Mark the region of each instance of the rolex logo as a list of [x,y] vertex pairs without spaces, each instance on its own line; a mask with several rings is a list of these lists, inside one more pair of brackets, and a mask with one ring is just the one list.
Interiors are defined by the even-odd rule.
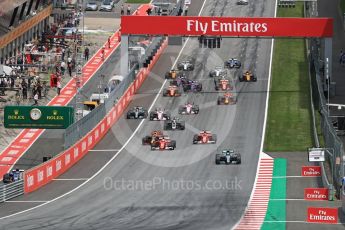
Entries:
[[14,114],[17,115],[19,114],[19,110],[14,110]]
[[53,114],[55,117],[58,113],[58,111],[57,110],[53,110]]

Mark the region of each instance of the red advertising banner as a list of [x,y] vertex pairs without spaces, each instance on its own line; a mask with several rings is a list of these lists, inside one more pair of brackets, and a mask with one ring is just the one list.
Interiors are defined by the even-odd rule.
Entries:
[[318,223],[323,223],[334,224],[338,223],[338,210],[337,208],[333,208],[315,207],[308,207],[307,214],[307,222]]
[[54,158],[40,165],[25,172],[25,180],[24,189],[25,193],[30,193],[45,185],[65,172],[83,157],[91,149],[100,141],[114,123],[118,120],[136,92],[140,87],[149,74],[154,65],[167,45],[167,40],[165,40],[150,64],[149,64],[148,68],[141,69],[133,83],[132,83],[118,102],[96,127],[74,145]]
[[319,166],[302,166],[301,175],[302,176],[310,177],[314,177],[321,176],[321,167]]
[[143,16],[122,16],[121,19],[122,34],[139,34],[162,35],[188,35],[192,36],[209,35],[217,36],[246,37],[256,36],[265,37],[332,37],[333,33],[333,18],[260,18],[238,17],[192,17],[170,16],[151,16],[147,17]]
[[304,199],[307,200],[328,200],[328,189],[326,188],[305,188],[304,191]]

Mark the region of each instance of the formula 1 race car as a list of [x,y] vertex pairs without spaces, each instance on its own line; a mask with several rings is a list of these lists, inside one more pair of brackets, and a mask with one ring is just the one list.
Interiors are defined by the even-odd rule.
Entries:
[[176,87],[183,86],[185,83],[186,85],[189,80],[185,77],[187,76],[182,75],[178,75],[180,76],[177,76],[174,80],[170,81],[170,86],[178,86]]
[[183,121],[181,121],[176,117],[171,120],[166,120],[164,123],[164,130],[184,130],[185,128],[185,122]]
[[210,71],[209,76],[212,77],[219,77],[226,76],[227,73],[225,69],[219,66],[216,67],[216,68]]
[[228,59],[230,60],[225,61],[224,65],[225,67],[230,69],[234,68],[238,68],[237,69],[241,67],[241,63],[238,59],[232,58]]
[[224,94],[224,95],[218,97],[217,104],[220,105],[232,105],[236,103],[236,99],[234,97],[232,93],[227,92],[225,93]]
[[182,84],[182,85],[184,92],[201,92],[202,90],[202,83],[199,82],[194,80],[188,80],[188,81]]
[[193,138],[193,144],[215,144],[217,140],[217,138],[216,134],[213,134],[209,131],[202,131],[198,134],[195,134]]
[[238,0],[236,4],[239,5],[248,5],[249,4],[248,0]]
[[128,109],[127,115],[127,119],[145,119],[148,115],[148,114],[147,110],[142,107],[137,106],[135,107],[134,107],[129,110]]
[[198,114],[199,112],[199,107],[198,105],[194,105],[194,103],[187,103],[184,105],[179,107],[179,112],[177,113],[182,114]]
[[165,79],[176,79],[178,77],[183,75],[184,74],[175,69],[173,69],[171,70],[165,74]]
[[163,132],[158,130],[156,130],[151,132],[151,135],[148,135],[142,138],[142,144],[145,145],[151,145],[152,142],[158,140],[160,136],[161,137],[163,136]]
[[217,164],[221,164],[223,161],[226,164],[230,164],[232,163],[237,164],[241,164],[241,157],[240,153],[235,153],[234,150],[230,149],[225,149],[224,151],[223,149],[221,153],[217,153],[215,159],[215,163]]
[[21,180],[23,179],[24,170],[20,169],[13,169],[12,171],[3,175],[3,183],[6,184]]
[[245,81],[246,82],[256,82],[257,80],[257,78],[253,75],[251,71],[247,71],[245,72],[244,72],[242,76],[239,76],[239,81],[241,82]]
[[220,90],[224,91],[229,90],[233,89],[232,88],[230,84],[230,80],[228,78],[222,77],[218,77],[220,78],[215,78],[214,81],[215,86],[215,90],[219,91]]
[[174,97],[181,96],[181,94],[178,88],[176,88],[178,87],[174,85],[170,85],[167,89],[165,89],[163,93],[163,97],[165,97],[169,96],[170,97]]
[[161,136],[163,137],[160,137],[156,140],[151,143],[151,150],[174,150],[176,147],[176,141],[174,140],[170,140],[170,138],[166,136]]
[[193,71],[194,69],[194,65],[192,61],[190,60],[185,60],[187,61],[183,61],[177,64],[177,68],[178,70],[187,71]]
[[150,112],[150,119],[151,121],[156,120],[170,120],[170,112],[167,111],[159,108],[158,108],[154,111]]

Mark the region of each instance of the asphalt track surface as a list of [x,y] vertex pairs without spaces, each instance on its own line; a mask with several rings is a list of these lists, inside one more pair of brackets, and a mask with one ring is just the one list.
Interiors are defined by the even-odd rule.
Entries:
[[[162,123],[145,120],[137,131],[133,134],[141,121],[120,119],[95,149],[108,151],[92,152],[82,160],[85,165],[76,164],[80,171],[72,169],[61,178],[76,178],[82,174],[86,178],[91,177],[92,168],[97,164],[100,158],[110,158],[129,140],[126,146],[105,169],[79,189],[57,200],[30,211],[0,220],[1,229],[169,229],[229,229],[240,220],[249,199],[255,177],[261,142],[261,137],[264,119],[271,39],[223,39],[221,49],[199,49],[197,39],[189,39],[179,59],[196,58],[196,68],[188,77],[202,81],[204,92],[196,94],[190,93],[177,98],[164,98],[160,95],[153,106],[168,109],[173,115],[177,114],[178,106],[190,101],[200,105],[200,115],[180,117],[187,122],[186,131],[172,131],[166,132],[171,138],[177,141],[177,149],[173,151],[152,151],[146,146],[141,146],[141,138],[155,129],[162,129]],[[224,60],[230,57],[237,57],[241,59],[245,69],[249,68],[257,75],[258,83],[236,83],[236,88],[239,93],[237,105],[232,106],[217,106],[216,101],[218,94],[214,89],[213,80],[208,77],[209,70],[218,65],[223,65]],[[149,107],[159,91],[164,80],[162,76],[173,65],[180,47],[171,47],[167,48],[130,106],[139,105]],[[274,15],[274,5],[271,1],[259,0],[248,6],[236,6],[234,1],[212,1],[208,0],[201,15],[224,16],[260,16],[269,17]],[[242,153],[242,165],[214,165],[215,153],[223,148],[232,148]],[[55,181],[27,197],[49,200],[64,187],[73,187],[74,181]],[[217,144],[203,145],[192,145],[193,134],[203,129],[210,130],[219,136]],[[197,15],[203,1],[195,0],[189,9],[190,15]],[[1,210],[16,209],[12,202],[1,205]],[[229,71],[228,75],[236,78],[241,71]]]

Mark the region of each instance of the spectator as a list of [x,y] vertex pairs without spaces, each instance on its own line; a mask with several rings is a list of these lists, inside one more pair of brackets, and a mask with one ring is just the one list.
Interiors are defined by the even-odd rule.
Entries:
[[148,8],[146,12],[148,14],[146,15],[151,15],[151,11],[152,12],[151,8]]
[[110,45],[111,39],[110,41],[111,36],[109,36],[107,41],[108,43],[108,48],[109,50],[111,46]]
[[23,99],[27,99],[27,85],[25,80],[23,80],[22,83],[22,91]]
[[69,65],[67,66],[68,68],[69,76],[72,77],[72,62],[70,62],[66,65]]
[[103,45],[101,52],[101,58],[103,62],[105,58],[105,48]]
[[124,5],[121,5],[121,16],[124,15]]
[[186,5],[185,8],[185,16],[189,15],[188,14],[188,5]]
[[131,8],[129,4],[127,6],[127,15],[130,15],[131,12]]
[[61,66],[61,74],[64,76],[66,68],[66,64],[62,59]]
[[345,52],[341,57],[341,65],[344,66],[345,64]]
[[71,52],[69,48],[67,48],[67,49],[67,56],[69,59]]
[[57,82],[57,94],[60,95],[61,89],[61,82],[59,79]]
[[89,58],[89,49],[87,46],[84,51],[84,57],[87,62]]
[[20,104],[20,95],[18,91],[16,94],[16,103],[18,107]]
[[35,105],[38,105],[38,101],[39,97],[38,93],[36,92],[33,99],[34,99],[34,104],[31,106]]
[[63,62],[65,58],[65,48],[62,48],[62,52],[61,50],[62,54],[62,58],[61,56]]

